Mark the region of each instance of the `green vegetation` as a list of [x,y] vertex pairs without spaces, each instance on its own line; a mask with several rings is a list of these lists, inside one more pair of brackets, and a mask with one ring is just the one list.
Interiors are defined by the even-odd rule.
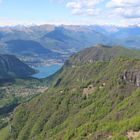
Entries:
[[[121,54],[117,52],[118,55],[108,60],[99,58],[94,61],[90,61],[92,56],[84,61],[78,58],[80,54],[71,57],[70,61],[67,61],[63,68],[53,76],[49,77],[51,87],[50,87],[48,91],[17,107],[8,125],[10,129],[7,136],[4,140],[127,140],[131,137],[136,140],[139,138],[135,136],[140,133],[140,90],[139,86],[140,78],[139,74],[140,66],[140,61],[134,52],[135,58],[129,51]],[[104,54],[108,54],[108,50],[113,48],[105,48]],[[89,56],[90,51],[86,52],[85,50],[86,54],[82,54],[82,59],[85,55]],[[42,83],[48,83],[48,79],[44,79]],[[132,130],[135,134],[130,135]],[[109,50],[109,55],[112,51]],[[99,47],[100,51],[102,49]]]
[[8,127],[4,127],[6,128],[1,129],[0,134],[0,140],[4,140],[8,138],[8,135],[9,131]]
[[[98,140],[111,139],[113,140],[118,139],[123,140],[128,139],[126,133],[131,130],[136,131],[140,130],[140,121],[139,100],[140,90],[136,87],[128,83],[127,85],[120,77],[127,68],[127,70],[136,65],[140,68],[140,61],[124,58],[120,58],[108,63],[106,62],[97,62],[92,64],[87,64],[75,67],[74,68],[70,66],[65,68],[62,72],[59,73],[53,87],[45,94],[39,96],[28,103],[20,106],[16,111],[11,122],[12,131],[10,137],[14,139],[21,140],[25,140],[29,139],[32,140],[45,139],[49,140],[58,139],[66,139],[64,140],[72,139],[76,140],[87,139],[100,139]],[[83,91],[87,86],[92,84],[96,89],[92,94],[87,96],[83,95]],[[131,90],[127,88],[132,86]]]
[[7,126],[10,118],[10,116],[12,112],[19,104],[23,103],[28,102],[36,96],[41,93],[45,91],[47,88],[43,83],[36,79],[31,79],[32,78],[28,79],[15,79],[15,82],[10,84],[5,83],[0,86],[0,129],[1,129]]

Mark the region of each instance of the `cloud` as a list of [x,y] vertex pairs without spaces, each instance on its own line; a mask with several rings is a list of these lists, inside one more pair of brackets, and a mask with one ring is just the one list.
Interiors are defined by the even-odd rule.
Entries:
[[66,3],[66,7],[70,8],[72,10],[72,14],[79,15],[79,14],[82,15],[89,15],[87,16],[96,15],[99,11],[99,9],[96,9],[96,6],[102,1],[104,0],[76,0],[74,1],[70,1]]
[[81,9],[82,7],[81,3],[79,2],[68,2],[66,5],[66,7],[76,9]]
[[106,5],[106,6],[109,10],[110,8],[110,10],[114,15],[118,15],[124,18],[130,18],[128,19],[135,18],[140,18],[140,0],[113,0],[109,1]]
[[[100,21],[100,23],[110,23],[131,24],[140,24],[140,0],[60,0],[58,1],[62,3],[68,8],[69,8],[72,14],[75,15],[81,16],[83,18],[92,19],[92,21],[96,22]],[[57,0],[52,0],[55,1]]]
[[[71,1],[66,1],[66,7],[72,10],[72,14],[77,15],[94,16],[94,17],[99,16],[103,17],[101,16],[110,17],[112,14],[113,16],[111,17],[115,17],[130,18],[128,19],[135,18],[140,18],[140,0],[107,0],[109,1],[103,0],[69,0]],[[105,5],[102,4],[104,3]],[[102,5],[104,6],[101,6]]]
[[140,7],[133,7],[129,8],[125,7],[127,8],[116,8],[114,11],[115,13],[120,15],[121,16],[125,18],[140,18]]
[[120,8],[133,7],[139,7],[140,5],[140,0],[112,0],[108,2],[107,5],[108,8]]

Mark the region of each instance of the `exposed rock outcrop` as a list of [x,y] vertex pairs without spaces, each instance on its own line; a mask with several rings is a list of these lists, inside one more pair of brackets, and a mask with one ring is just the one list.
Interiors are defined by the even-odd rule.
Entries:
[[132,140],[140,136],[140,131],[129,131],[128,133],[127,131],[127,136],[129,140]]
[[125,71],[122,77],[122,79],[126,82],[134,85],[135,86],[140,87],[140,68],[135,68],[137,69],[133,68],[130,70]]
[[95,92],[96,90],[96,89],[93,85],[89,85],[88,87],[83,89],[83,95],[87,97],[91,94]]

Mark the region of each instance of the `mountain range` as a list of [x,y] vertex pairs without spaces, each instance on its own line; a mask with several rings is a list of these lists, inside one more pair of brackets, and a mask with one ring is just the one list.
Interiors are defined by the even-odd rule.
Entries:
[[129,48],[135,48],[139,49],[140,41],[140,27],[138,26],[119,27],[113,26],[97,26],[93,25],[89,26],[85,26],[63,25],[59,26],[51,25],[41,25],[39,26],[21,26],[5,27],[1,27],[0,30],[0,52],[3,53],[13,54],[28,64],[40,63],[44,60],[48,64],[47,60],[53,59],[54,61],[60,63],[64,63],[66,59],[67,60],[69,56],[76,52],[85,48],[99,44],[110,45],[123,46]]

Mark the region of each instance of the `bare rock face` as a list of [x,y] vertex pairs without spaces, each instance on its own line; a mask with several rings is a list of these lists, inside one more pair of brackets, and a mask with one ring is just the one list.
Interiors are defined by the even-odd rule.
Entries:
[[130,70],[125,71],[122,77],[122,79],[126,82],[134,85],[135,86],[140,87],[140,67],[138,68],[133,68]]
[[88,87],[84,88],[83,91],[83,95],[87,97],[91,94],[95,92],[96,91],[96,87],[95,87],[92,85],[88,85]]

